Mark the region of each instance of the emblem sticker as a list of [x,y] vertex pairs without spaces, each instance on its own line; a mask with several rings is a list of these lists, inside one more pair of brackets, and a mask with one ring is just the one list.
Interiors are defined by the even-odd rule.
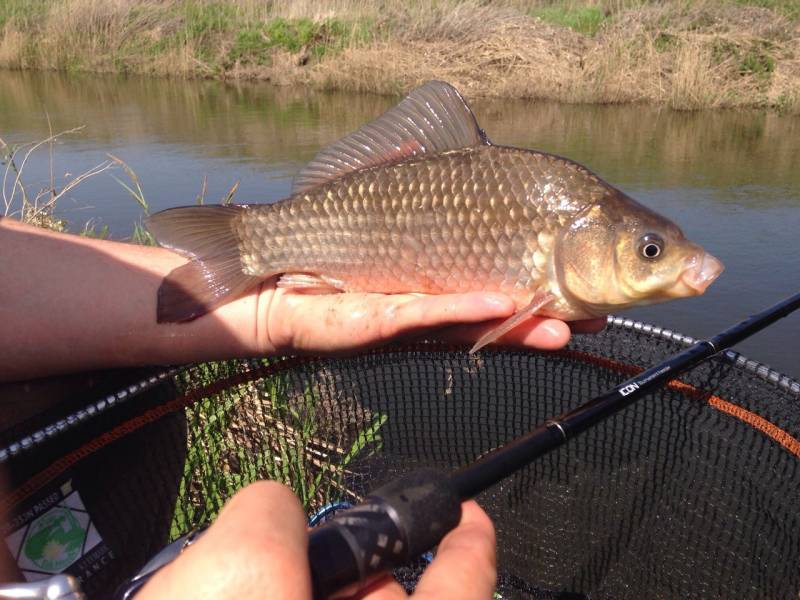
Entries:
[[92,522],[78,491],[72,489],[71,481],[67,481],[55,492],[21,516],[22,526],[6,537],[6,544],[16,561],[19,568],[27,581],[33,581],[64,572],[77,563],[93,549],[101,543],[102,539]]

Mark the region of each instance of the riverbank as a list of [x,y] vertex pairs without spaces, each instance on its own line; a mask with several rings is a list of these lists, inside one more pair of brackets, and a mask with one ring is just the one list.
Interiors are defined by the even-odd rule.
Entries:
[[3,0],[0,4],[0,67],[15,69],[53,69],[74,72],[112,72],[193,78],[266,79],[280,85],[303,84],[318,88],[397,94],[429,79],[446,79],[472,97],[533,98],[575,103],[649,102],[686,110],[722,107],[765,107],[800,115],[800,6],[793,0],[715,0],[658,2],[614,0],[605,3],[566,1],[544,3],[509,0],[487,4],[470,0],[400,3],[335,0],[324,3],[284,0],[266,3],[249,0],[170,0],[145,2],[92,0]]

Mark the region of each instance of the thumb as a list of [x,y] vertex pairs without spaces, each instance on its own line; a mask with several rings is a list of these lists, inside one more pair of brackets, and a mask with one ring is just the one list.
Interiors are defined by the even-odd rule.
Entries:
[[307,539],[305,515],[299,502],[289,488],[274,482],[257,482],[238,492],[226,505],[215,522],[202,537],[174,562],[157,574],[137,596],[137,600],[214,598],[221,600],[248,597],[301,599],[306,600],[311,597],[310,577],[307,559]]

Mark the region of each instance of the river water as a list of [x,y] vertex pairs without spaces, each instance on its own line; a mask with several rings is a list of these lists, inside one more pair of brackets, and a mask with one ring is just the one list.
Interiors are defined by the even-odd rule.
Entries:
[[[516,101],[474,101],[477,118],[493,142],[545,150],[577,160],[629,194],[677,222],[688,235],[726,263],[726,271],[703,297],[629,311],[625,314],[697,337],[708,335],[800,289],[800,118],[761,112],[677,112],[645,106],[578,106]],[[57,187],[63,185],[65,174],[78,174],[107,159],[109,153],[121,158],[136,172],[152,211],[195,202],[206,178],[205,201],[219,202],[237,181],[236,202],[270,202],[287,196],[293,176],[322,146],[355,129],[393,104],[397,98],[278,88],[265,84],[230,84],[208,81],[189,82],[153,79],[0,72],[0,138],[11,144],[39,140],[52,132],[83,126],[79,133],[60,138],[51,161],[46,147],[30,157],[23,174],[30,191],[46,186],[52,174]],[[113,177],[128,181],[118,168],[87,180],[60,202],[57,214],[79,230],[88,219],[108,227],[114,238],[125,238],[141,215],[141,209]],[[740,352],[800,379],[800,313],[777,324],[738,347]]]

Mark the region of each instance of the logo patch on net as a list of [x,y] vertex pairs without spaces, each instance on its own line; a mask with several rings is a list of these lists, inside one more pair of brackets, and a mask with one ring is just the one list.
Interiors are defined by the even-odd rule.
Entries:
[[66,570],[103,541],[93,524],[79,493],[71,488],[71,482],[67,481],[60,489],[58,493],[51,497],[52,504],[21,527],[6,537],[6,544],[14,557],[20,570],[28,581],[35,581]]

